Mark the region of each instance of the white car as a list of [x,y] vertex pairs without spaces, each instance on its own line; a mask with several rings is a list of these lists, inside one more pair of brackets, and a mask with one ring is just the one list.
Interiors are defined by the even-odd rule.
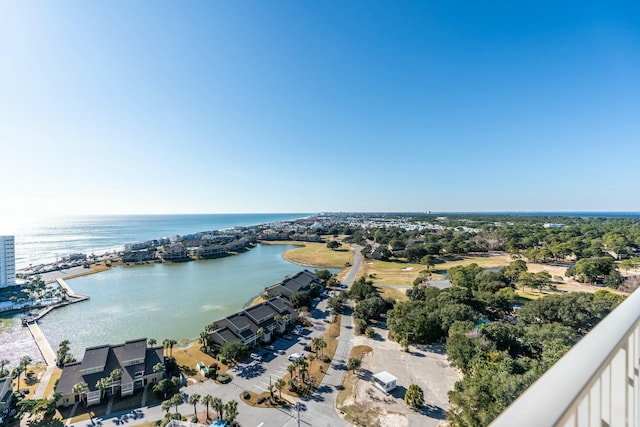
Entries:
[[268,345],[265,347],[267,350],[274,351],[276,350],[274,346],[272,345]]
[[300,358],[304,358],[306,356],[302,353],[294,353],[288,356],[288,358],[289,361],[294,361]]
[[253,359],[257,361],[261,361],[262,360],[262,356],[256,353],[252,353],[251,352],[250,357]]

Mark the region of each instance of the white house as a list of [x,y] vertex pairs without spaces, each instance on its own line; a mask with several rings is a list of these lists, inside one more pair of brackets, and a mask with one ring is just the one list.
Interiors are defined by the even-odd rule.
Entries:
[[397,378],[385,370],[380,373],[373,375],[374,385],[378,388],[385,393],[388,393],[397,387]]

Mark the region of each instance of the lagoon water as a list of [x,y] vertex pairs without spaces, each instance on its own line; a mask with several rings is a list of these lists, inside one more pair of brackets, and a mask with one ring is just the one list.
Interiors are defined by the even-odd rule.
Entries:
[[249,251],[238,255],[216,259],[173,264],[155,264],[117,267],[107,271],[66,281],[74,292],[91,296],[90,300],[54,310],[39,322],[42,330],[55,350],[63,339],[71,340],[71,352],[77,357],[82,357],[85,347],[107,343],[115,344],[142,337],[154,338],[161,343],[165,338],[180,339],[196,339],[207,324],[238,310],[251,298],[262,293],[265,287],[305,268],[284,260],[281,254],[293,245],[259,245]]

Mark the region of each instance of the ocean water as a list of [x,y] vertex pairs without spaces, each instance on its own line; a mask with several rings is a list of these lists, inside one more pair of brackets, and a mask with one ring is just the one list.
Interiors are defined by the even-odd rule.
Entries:
[[16,269],[26,268],[31,265],[53,262],[57,259],[73,253],[98,254],[122,249],[124,244],[134,242],[199,232],[232,228],[236,226],[246,226],[290,220],[310,216],[304,213],[280,213],[276,214],[205,214],[183,215],[130,215],[108,216],[80,216],[33,218],[14,218],[0,217],[0,235],[15,235]]

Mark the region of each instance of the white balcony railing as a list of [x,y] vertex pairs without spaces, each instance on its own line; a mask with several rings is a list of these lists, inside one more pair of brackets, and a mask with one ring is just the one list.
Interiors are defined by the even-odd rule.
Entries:
[[542,426],[575,427],[603,427],[640,426],[640,291],[635,291],[532,385],[492,423],[491,427],[538,427]]

